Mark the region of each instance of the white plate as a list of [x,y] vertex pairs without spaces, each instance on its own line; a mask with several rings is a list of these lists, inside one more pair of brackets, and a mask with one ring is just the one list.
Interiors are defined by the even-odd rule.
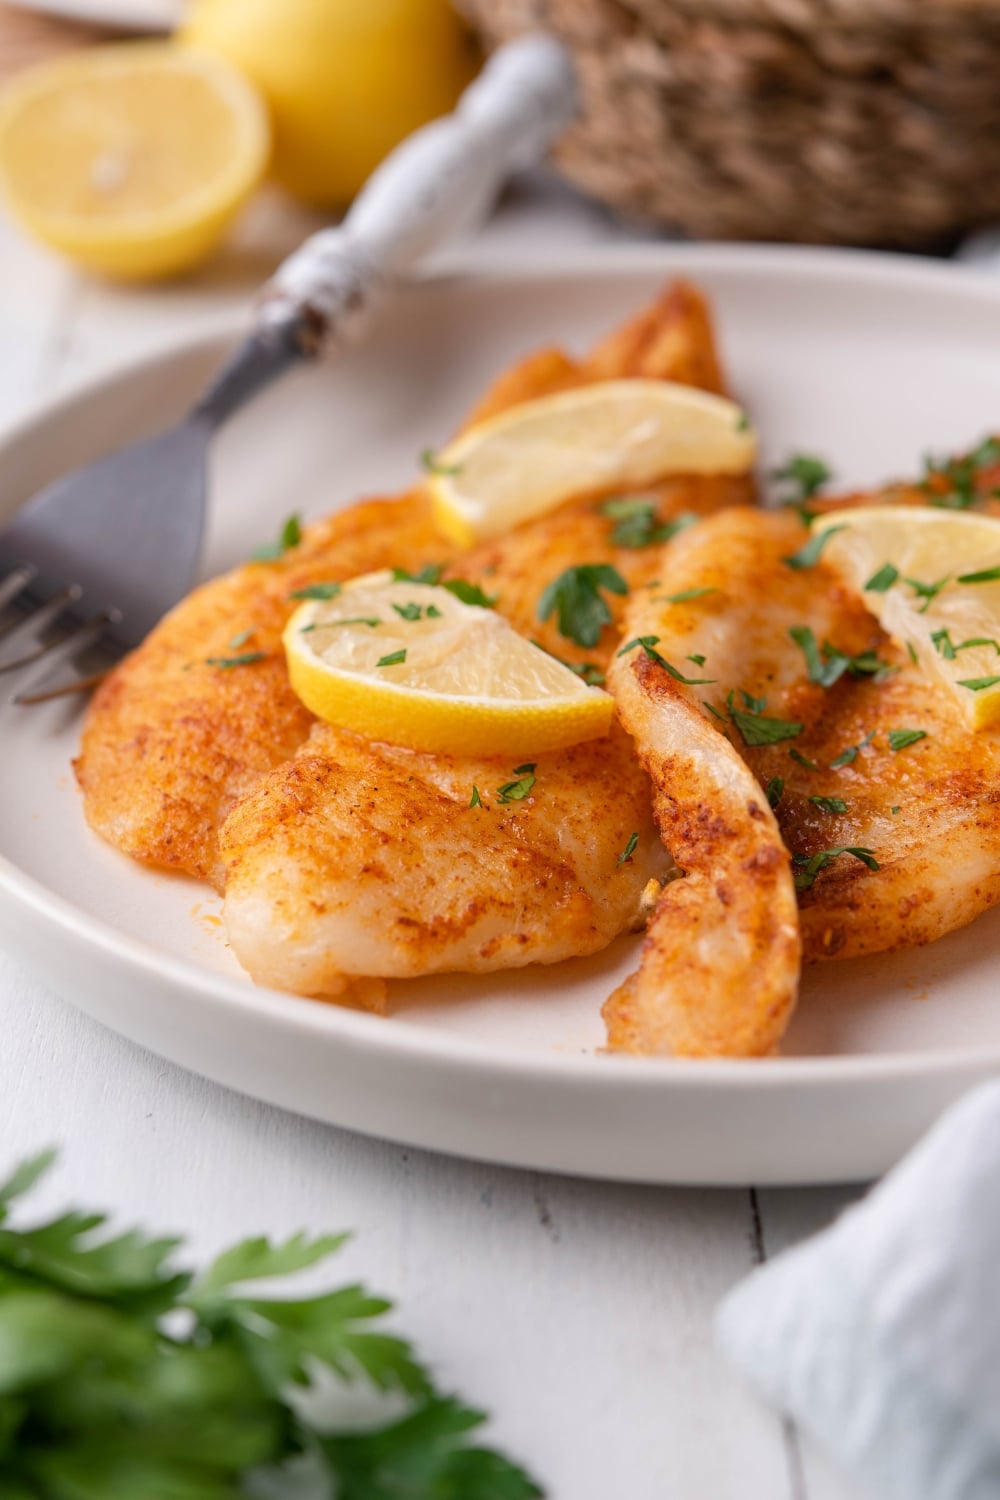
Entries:
[[6,0],[15,6],[78,21],[115,28],[156,31],[169,31],[180,22],[183,9],[182,0]]
[[[664,1182],[815,1182],[882,1172],[960,1091],[1000,1068],[1000,1006],[992,957],[1000,930],[1000,911],[925,951],[820,967],[806,974],[801,1007],[781,1060],[747,1063],[648,1061],[601,1056],[600,1003],[638,957],[631,938],[593,960],[481,979],[446,977],[397,988],[397,1016],[385,1021],[251,987],[221,941],[217,900],[192,882],[143,871],[92,837],[84,825],[69,765],[78,727],[65,705],[0,713],[0,935],[79,1007],[175,1061],[255,1096],[335,1123],[425,1147],[531,1167]],[[626,247],[546,269],[430,281],[408,291],[367,346],[344,364],[302,372],[269,393],[225,433],[217,453],[208,570],[239,560],[293,508],[313,514],[411,480],[420,448],[439,445],[489,376],[514,357],[549,339],[579,348],[633,311],[674,271],[694,276],[713,295],[732,382],[764,433],[768,463],[794,448],[830,455],[847,484],[914,472],[924,451],[964,445],[997,428],[1000,407],[1000,285],[950,266],[846,253],[734,247]],[[7,511],[57,472],[127,438],[152,431],[182,409],[223,351],[216,340],[153,359],[42,412],[0,446],[0,507]]]

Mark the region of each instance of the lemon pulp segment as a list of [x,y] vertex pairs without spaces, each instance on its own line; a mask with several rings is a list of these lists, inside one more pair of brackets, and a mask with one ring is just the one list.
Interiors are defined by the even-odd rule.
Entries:
[[367,737],[421,750],[460,755],[520,755],[555,749],[607,734],[614,712],[609,694],[585,684],[567,666],[523,638],[492,609],[465,604],[442,586],[394,581],[389,573],[352,581],[334,600],[304,602],[286,625],[284,643],[292,688],[317,717]]
[[500,534],[555,507],[571,497],[591,491],[634,488],[676,473],[740,474],[751,470],[756,457],[756,440],[740,407],[723,397],[671,382],[638,379],[602,382],[520,404],[469,429],[434,458],[429,483],[439,523],[449,537],[462,546]]
[[927,507],[883,506],[826,512],[812,529],[831,532],[822,554],[827,563],[858,593],[889,635],[911,648],[920,667],[947,687],[971,729],[982,729],[1000,721],[1000,520],[976,512]]

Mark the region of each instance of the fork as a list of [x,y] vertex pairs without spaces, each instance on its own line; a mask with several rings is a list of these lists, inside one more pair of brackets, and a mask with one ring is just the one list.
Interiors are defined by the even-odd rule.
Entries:
[[[482,222],[507,176],[536,162],[575,112],[575,79],[567,51],[553,38],[537,33],[501,47],[461,98],[454,113],[424,127],[399,146],[374,173],[339,227],[314,234],[277,271],[260,296],[254,327],[184,420],[159,436],[116,452],[57,481],[28,502],[0,533],[0,622],[0,674],[29,668],[13,703],[29,704],[92,687],[105,671],[87,673],[80,665],[96,647],[108,663],[139,643],[160,617],[191,588],[199,560],[207,497],[206,461],[211,440],[221,425],[263,388],[292,367],[356,342],[394,282],[431,251]],[[73,673],[69,680],[43,688],[62,667]]]

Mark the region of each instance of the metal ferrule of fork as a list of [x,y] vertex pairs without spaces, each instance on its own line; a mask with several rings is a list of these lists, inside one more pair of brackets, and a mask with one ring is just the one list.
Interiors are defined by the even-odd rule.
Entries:
[[[92,688],[104,673],[83,678],[79,676],[46,691],[45,684],[63,667],[72,665],[83,653],[97,645],[114,620],[113,613],[105,611],[86,621],[68,621],[54,634],[63,617],[79,599],[81,591],[76,585],[68,585],[44,602],[13,616],[6,624],[0,623],[0,676],[24,669],[19,689],[8,701],[24,706]],[[28,592],[35,577],[35,569],[26,564],[15,568],[0,579],[0,611],[14,610]]]

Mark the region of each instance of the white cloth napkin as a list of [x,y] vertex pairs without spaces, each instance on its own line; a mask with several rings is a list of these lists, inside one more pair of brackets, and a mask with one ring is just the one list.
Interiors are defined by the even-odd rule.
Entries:
[[997,1500],[1000,1495],[1000,1082],[979,1087],[945,1114],[928,1136],[860,1204],[847,1211],[831,1228],[760,1268],[728,1295],[718,1311],[717,1332],[721,1348],[763,1397],[799,1422],[876,1500]]

